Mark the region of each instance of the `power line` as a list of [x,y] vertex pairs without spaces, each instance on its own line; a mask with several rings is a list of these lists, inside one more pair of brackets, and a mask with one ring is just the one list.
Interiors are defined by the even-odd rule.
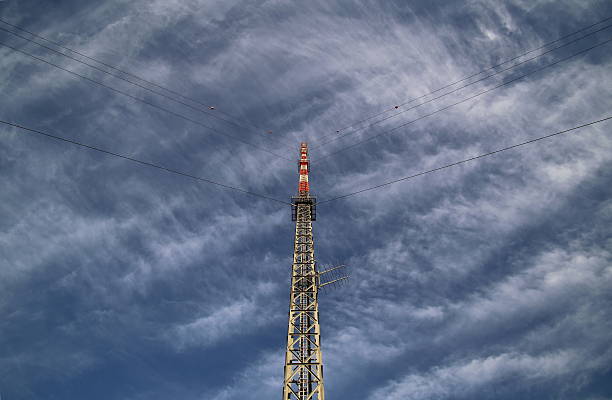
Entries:
[[400,107],[418,100],[454,85],[491,70],[515,60],[533,52],[540,50],[552,44],[556,43],[574,35],[580,33],[605,22],[612,19],[612,17],[607,17],[595,23],[563,36],[553,41],[544,44],[537,48],[530,50],[512,58],[495,65],[486,68],[476,73],[451,83],[418,97],[404,102],[393,107],[371,115],[364,119],[353,123],[347,126],[340,128],[335,131],[336,134],[343,131],[351,128],[385,113],[392,111]]
[[0,45],[8,48],[34,59],[45,63],[73,75],[115,92],[123,95],[132,99],[148,105],[154,108],[158,109],[207,129],[215,133],[243,143],[287,161],[294,161],[289,159],[263,147],[259,146],[237,137],[226,133],[187,116],[143,99],[132,95],[126,92],[80,74],[56,64],[4,43],[0,41]]
[[[156,90],[150,88],[128,79],[120,75],[107,71],[104,69],[83,61],[64,53],[26,37],[1,27],[0,26],[0,31],[3,31],[46,49],[57,54],[92,68],[98,71],[121,80],[150,92],[154,94],[170,100],[211,117],[225,122],[239,128],[245,128],[245,127],[230,120],[219,116],[212,112],[207,111],[199,107],[195,107],[190,104]],[[269,135],[265,135],[269,139],[273,139]]]
[[333,152],[327,154],[311,162],[311,164],[320,162],[334,155],[348,150],[362,144],[373,140],[381,136],[389,134],[399,129],[408,125],[456,106],[466,102],[487,93],[517,81],[538,72],[585,53],[593,49],[606,44],[612,41],[612,39],[607,40],[573,54],[567,57],[558,60],[554,62],[538,68],[520,76],[485,90],[432,112],[402,124],[391,129],[380,133]]
[[318,202],[318,205],[334,201],[345,198],[365,192],[373,190],[400,182],[412,179],[421,176],[475,160],[493,155],[501,152],[529,144],[559,135],[582,128],[606,121],[612,119],[612,115],[598,120],[587,123],[551,134],[543,136],[516,144],[469,158],[432,169],[390,181],[374,186],[362,189],[357,191]]
[[[0,22],[13,28],[26,33],[32,36],[54,45],[60,48],[95,62],[106,67],[137,79],[140,81],[168,92],[183,99],[188,100],[201,106],[212,109],[233,119],[240,120],[240,118],[218,109],[195,99],[185,96],[178,92],[160,85],[114,66],[99,60],[95,58],[51,40],[45,37],[32,32],[22,27],[10,23],[0,17]],[[249,122],[249,125],[259,130],[263,131],[263,128]]]
[[313,147],[313,148],[317,148],[329,143],[343,138],[347,136],[372,127],[380,123],[414,109],[459,91],[460,90],[512,69],[543,56],[554,51],[567,46],[611,27],[612,25],[609,25],[604,27],[561,45],[551,49],[506,68],[495,72],[484,77],[464,85],[438,96],[413,106],[394,114],[390,115],[365,126],[353,130],[341,136],[336,135],[331,139]]
[[612,25],[608,25],[595,31],[591,32],[571,41],[558,46],[530,58],[524,60],[509,67],[500,70],[469,83],[456,88],[450,91],[413,106],[394,114],[385,117],[372,123],[353,130],[340,136],[336,135],[333,138],[315,146],[312,148],[319,148],[329,143],[343,138],[347,136],[372,127],[380,123],[422,106],[459,91],[465,88],[507,71],[534,60],[559,49],[568,46],[585,38],[612,27]]
[[173,169],[138,159],[122,154],[114,152],[66,138],[48,133],[42,131],[6,121],[0,119],[0,123],[23,130],[23,131],[36,134],[64,142],[72,144],[109,155],[127,160],[146,166],[162,170],[174,174],[179,175],[210,184],[240,192],[246,194],[262,198],[287,205],[291,205],[291,203],[244,189],[214,181],[210,179]]

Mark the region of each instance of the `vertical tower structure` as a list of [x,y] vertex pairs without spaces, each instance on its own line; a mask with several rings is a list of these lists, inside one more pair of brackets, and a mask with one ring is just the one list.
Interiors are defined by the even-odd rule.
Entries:
[[321,350],[318,301],[319,278],[315,265],[312,229],[312,221],[316,219],[316,199],[310,195],[308,177],[310,167],[307,143],[301,143],[300,147],[298,196],[292,197],[292,218],[296,223],[292,269],[288,333],[284,373],[283,400],[324,400],[323,369]]

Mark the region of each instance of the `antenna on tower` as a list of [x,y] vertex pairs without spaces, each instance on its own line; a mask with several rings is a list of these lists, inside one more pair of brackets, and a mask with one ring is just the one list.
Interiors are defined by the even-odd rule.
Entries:
[[317,284],[320,290],[321,289],[329,285],[333,288],[339,287],[348,281],[350,275],[346,274],[347,266],[343,265],[332,267],[322,270],[317,269]]

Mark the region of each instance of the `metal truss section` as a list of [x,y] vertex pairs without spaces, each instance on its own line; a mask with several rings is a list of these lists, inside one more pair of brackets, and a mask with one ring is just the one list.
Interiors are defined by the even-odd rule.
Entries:
[[298,204],[307,204],[310,206],[311,214],[311,221],[316,221],[316,198],[310,195],[306,196],[295,196],[291,198],[292,212],[292,221],[297,221],[297,214]]
[[314,199],[305,194],[302,198],[294,202],[296,226],[294,245],[294,255],[292,269],[288,334],[284,372],[283,400],[324,400],[323,369],[321,350],[318,305],[318,277],[315,266],[312,227]]

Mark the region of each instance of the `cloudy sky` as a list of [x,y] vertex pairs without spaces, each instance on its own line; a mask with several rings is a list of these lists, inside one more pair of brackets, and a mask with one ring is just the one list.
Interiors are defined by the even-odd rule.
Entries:
[[[324,200],[612,115],[612,43],[595,46],[612,38],[612,19],[430,96],[429,92],[611,17],[612,3],[602,0],[331,1],[217,0],[0,0],[1,19],[174,91],[170,93],[72,53],[72,57],[99,67],[98,71],[4,31],[16,29],[0,22],[0,119],[286,201],[297,191],[296,151],[302,139],[312,146],[311,190]],[[321,294],[320,304],[327,399],[336,400],[548,399],[612,400],[612,122],[604,122],[524,147],[319,206],[314,228],[316,257],[321,265],[350,265],[351,284]],[[287,205],[203,183],[2,125],[0,131],[0,394],[2,399],[232,400],[280,398],[287,319],[293,227]],[[15,50],[30,54],[108,86],[97,85]],[[560,45],[558,49],[483,80],[488,75]],[[498,88],[440,112],[436,111],[504,83]],[[477,82],[433,101],[426,101],[476,80]],[[365,124],[353,124],[383,111]],[[419,101],[393,108],[425,94]]]

